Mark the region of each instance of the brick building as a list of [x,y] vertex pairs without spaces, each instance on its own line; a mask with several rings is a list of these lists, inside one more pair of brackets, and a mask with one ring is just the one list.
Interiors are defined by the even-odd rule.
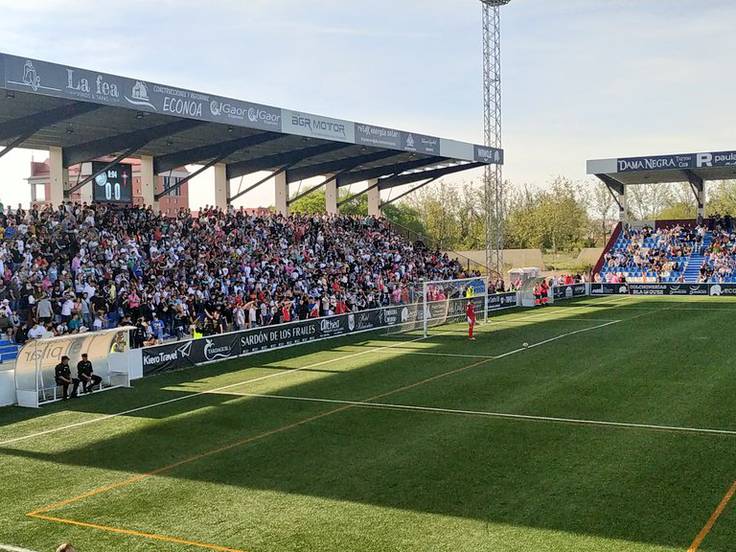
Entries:
[[[49,160],[39,162],[31,161],[29,181],[31,192],[31,204],[45,204],[50,196],[50,171]],[[189,208],[188,182],[160,199],[159,204],[160,211],[166,215],[175,215],[180,208]],[[133,180],[132,187],[133,205],[144,205],[141,189],[140,159],[128,158],[121,162],[132,165]],[[184,168],[180,168],[165,174],[156,176],[156,193],[158,193],[178,180],[188,176],[189,172]],[[69,184],[73,186],[75,182],[81,181],[92,173],[91,163],[83,163],[68,168]],[[79,190],[72,193],[70,199],[77,202],[92,203],[92,190],[93,182],[89,182]],[[101,158],[100,161],[111,161],[113,158]]]

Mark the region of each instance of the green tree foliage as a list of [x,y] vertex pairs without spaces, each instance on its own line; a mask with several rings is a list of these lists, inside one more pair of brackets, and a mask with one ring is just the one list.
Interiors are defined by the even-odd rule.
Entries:
[[[397,202],[386,206],[383,210],[384,216],[393,222],[405,228],[418,235],[426,235],[427,231],[423,223],[419,212],[406,202]],[[316,214],[325,212],[325,189],[320,189],[297,200],[289,206],[290,212],[297,214]],[[340,206],[339,210],[341,214],[367,216],[368,210],[367,194],[363,194],[351,199]],[[343,201],[355,195],[340,191],[338,202]]]
[[537,248],[554,252],[571,250],[591,244],[589,234],[590,221],[585,201],[576,185],[568,179],[558,177],[547,187],[541,190],[532,190],[526,187],[510,194],[506,223],[506,248]]

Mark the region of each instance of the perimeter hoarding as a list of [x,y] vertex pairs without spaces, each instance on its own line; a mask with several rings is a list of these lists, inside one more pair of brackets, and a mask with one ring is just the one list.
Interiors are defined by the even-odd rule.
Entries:
[[0,85],[8,89],[31,93],[204,121],[370,146],[485,163],[503,163],[503,150],[443,139],[432,136],[369,125],[219,96],[161,84],[27,58],[0,53]]
[[624,294],[642,296],[667,296],[671,295],[680,296],[736,296],[736,284],[717,284],[703,283],[699,284],[657,283],[648,284],[644,283],[593,283],[591,287],[591,295]]

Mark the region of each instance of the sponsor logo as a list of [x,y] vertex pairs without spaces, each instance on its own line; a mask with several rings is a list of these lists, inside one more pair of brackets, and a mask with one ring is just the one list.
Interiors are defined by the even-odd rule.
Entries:
[[619,289],[619,293],[622,294],[628,294],[628,290],[627,286],[623,285],[621,285]]
[[409,318],[409,311],[407,307],[405,307],[401,310],[401,314],[400,316],[402,324],[403,322],[407,322]]
[[130,97],[124,96],[125,100],[134,105],[142,106],[146,106],[156,111],[156,107],[151,102],[148,93],[148,86],[142,81],[136,81],[132,88]]
[[711,286],[710,291],[710,295],[713,296],[721,296],[723,292],[723,291],[720,285],[716,284]]
[[340,320],[336,318],[325,318],[320,320],[320,331],[324,333],[332,333],[341,330]]
[[66,88],[74,95],[85,97],[93,97],[101,100],[114,101],[120,99],[120,93],[117,84],[109,81],[99,73],[92,83],[85,77],[79,77],[75,74],[75,70],[67,68],[67,79]]
[[169,362],[174,362],[181,359],[189,358],[191,353],[192,341],[190,340],[174,349],[175,350],[161,351],[154,354],[144,349],[143,360],[144,366],[148,366],[161,364]]
[[163,107],[163,111],[178,115],[182,115],[192,117],[202,117],[202,103],[194,100],[177,97],[170,97],[168,96],[164,98]]
[[291,124],[294,126],[309,129],[310,133],[316,135],[323,134],[338,135],[342,137],[346,137],[346,127],[344,123],[325,120],[317,117],[313,117],[297,114],[292,114]]
[[641,170],[674,169],[691,167],[692,159],[688,154],[683,156],[675,156],[661,157],[643,158],[621,159],[617,161],[619,172]]
[[27,85],[31,87],[34,91],[38,91],[40,84],[41,80],[33,64],[30,60],[26,60],[24,66],[24,70],[22,82]]
[[213,339],[206,339],[205,345],[203,349],[203,353],[205,357],[208,361],[219,359],[223,359],[228,358],[232,355],[232,348],[230,345],[220,346],[216,346]]
[[241,347],[245,350],[252,347],[262,345],[269,342],[269,338],[268,333],[262,331],[258,331],[242,335],[241,335],[240,339]]
[[355,316],[353,313],[349,313],[347,318],[348,326],[348,330],[351,332],[355,330],[356,324]]
[[415,147],[415,142],[414,138],[412,134],[408,134],[406,138],[405,145],[407,148],[414,149]]
[[30,88],[35,92],[42,90],[49,90],[59,92],[61,92],[61,89],[52,87],[44,86],[40,75],[32,61],[27,59],[24,64],[22,77],[20,81],[7,80],[8,84],[14,84],[20,86],[25,86]]
[[248,120],[254,123],[259,123],[276,126],[279,125],[281,117],[280,113],[275,113],[262,108],[250,107],[247,111],[247,116]]
[[565,291],[565,297],[570,298],[572,298],[574,294],[574,291],[572,287],[567,287]]

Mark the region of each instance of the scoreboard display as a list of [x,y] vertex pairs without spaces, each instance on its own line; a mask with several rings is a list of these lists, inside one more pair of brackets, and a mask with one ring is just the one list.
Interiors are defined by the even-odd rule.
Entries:
[[[132,165],[122,163],[118,163],[106,169],[96,176],[93,181],[93,201],[97,202],[123,204],[132,204]],[[92,174],[96,173],[105,167],[108,163],[95,161],[92,164]]]

